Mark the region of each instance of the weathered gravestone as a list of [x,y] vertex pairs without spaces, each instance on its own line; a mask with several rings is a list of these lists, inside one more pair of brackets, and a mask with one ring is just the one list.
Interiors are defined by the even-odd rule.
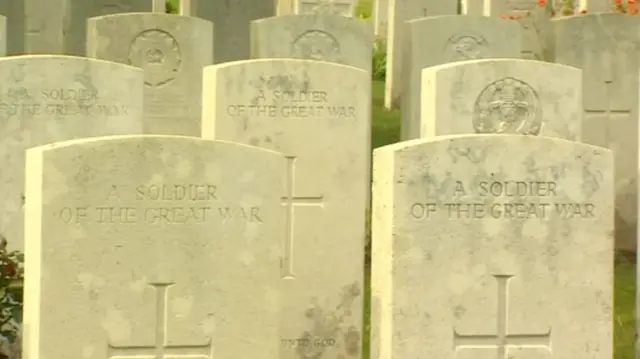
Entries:
[[8,55],[33,54],[60,54],[64,52],[64,40],[65,32],[63,28],[67,6],[66,0],[0,0],[0,14],[7,18],[8,40]]
[[298,2],[296,13],[299,14],[333,14],[348,17],[352,17],[356,3],[354,0],[294,0]]
[[613,156],[608,149],[559,139],[516,135],[463,135],[410,141],[381,148],[374,151],[372,286],[373,308],[372,327],[373,359],[426,357],[448,359],[493,358],[562,358],[575,357],[595,359],[612,358],[613,325]]
[[278,193],[282,212],[287,214],[286,236],[281,239],[283,243],[281,280],[280,357],[288,359],[319,355],[330,357],[361,358],[361,353],[365,219],[366,199],[369,186],[370,140],[371,78],[366,71],[343,65],[309,60],[281,59],[262,59],[229,63],[207,67],[204,71],[203,137],[243,143],[280,151],[288,160],[288,169],[280,175],[288,181],[286,190]]
[[[484,16],[498,16],[523,13],[530,11],[536,8],[539,4],[539,0],[484,0]],[[472,1],[474,0],[467,0]]]
[[181,15],[194,16],[213,22],[215,30],[214,44],[215,52],[214,63],[221,63],[238,60],[244,60],[250,58],[250,34],[249,23],[254,20],[276,16],[276,6],[274,0],[243,0],[223,1],[201,0],[190,0],[189,4],[181,9]]
[[640,59],[640,20],[638,16],[602,13],[562,18],[553,20],[556,40],[555,53],[555,62],[581,68],[584,74],[583,87],[584,119],[582,141],[588,143],[612,149],[616,157],[616,248],[636,251],[637,204],[638,118],[638,66]]
[[281,171],[285,171],[286,162],[279,153],[234,143],[175,136],[114,136],[57,143],[27,150],[26,250],[25,305],[25,358],[66,359],[70,356],[100,358],[129,357],[225,359],[237,358],[277,357],[277,331],[279,252],[284,223],[279,193],[285,189]]
[[[390,0],[389,9],[387,49],[386,68],[385,95],[385,107],[389,109],[394,108],[398,108],[402,90],[402,81],[401,83],[403,60],[403,48],[406,43],[405,37],[407,32],[406,21],[429,16],[452,15],[457,15],[457,1],[429,0]],[[428,52],[435,50],[440,52],[440,49],[431,49],[423,48],[423,51]],[[423,38],[435,35],[430,33],[424,34]],[[437,29],[437,31],[444,31],[444,29]]]
[[309,59],[332,62],[356,67],[371,72],[374,36],[370,24],[360,19],[328,14],[321,15],[302,15],[280,16],[257,20],[251,23],[251,58],[288,58]]
[[453,16],[435,16],[406,21],[404,54],[402,58],[405,62],[402,68],[402,84],[401,113],[402,117],[401,132],[401,140],[419,138],[421,75],[422,69],[432,66],[450,62],[480,59],[493,57],[500,58],[519,58],[522,39],[522,30],[516,22],[488,17],[451,15]]
[[88,20],[88,29],[87,56],[128,64],[143,68],[145,77],[144,111],[145,119],[144,133],[199,136],[202,95],[202,68],[213,63],[213,27],[210,22],[197,18],[155,13],[132,13],[97,17]]
[[[64,0],[68,2],[69,10],[69,19],[66,24],[64,39],[65,45],[65,53],[74,55],[85,56],[85,45],[86,41],[91,41],[91,35],[88,35],[87,22],[89,18],[113,14],[139,12],[152,12],[152,0]],[[121,29],[121,31],[126,31],[126,29]]]
[[579,141],[581,137],[582,113],[582,71],[573,67],[537,61],[514,59],[486,59],[482,60],[452,63],[426,68],[422,72],[422,112],[418,122],[416,138],[427,138],[439,135],[482,133],[503,133],[537,135]]
[[9,248],[21,250],[23,246],[24,158],[24,149],[59,141],[98,136],[122,134],[142,134],[143,71],[132,67],[106,61],[66,56],[32,55],[0,58],[0,136],[0,167],[4,169],[0,173],[0,203],[0,232],[9,242]]
[[377,39],[386,41],[388,32],[389,3],[389,0],[374,0],[373,18],[374,24],[374,33]]
[[[20,54],[24,53],[24,34],[25,24],[24,1],[8,0],[0,0],[0,15],[5,16],[5,35],[6,33],[5,41],[7,54],[12,55]],[[50,9],[50,11],[54,11],[54,9]]]
[[7,21],[6,17],[0,15],[0,56],[5,56],[7,52]]

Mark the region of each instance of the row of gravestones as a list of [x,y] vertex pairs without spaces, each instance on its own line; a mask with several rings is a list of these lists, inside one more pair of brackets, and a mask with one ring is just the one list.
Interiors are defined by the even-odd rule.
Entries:
[[[640,54],[640,17],[614,13],[582,15],[552,20],[554,45],[551,49],[555,63],[520,59],[523,29],[515,22],[496,18],[454,15],[429,17],[408,21],[405,30],[405,43],[401,73],[399,105],[401,111],[403,140],[454,133],[491,133],[495,132],[537,134],[578,141],[611,149],[616,157],[616,247],[636,252],[637,205],[638,101],[638,58]],[[501,59],[484,63],[469,59]],[[436,118],[443,123],[437,128],[430,127],[437,123]],[[423,74],[425,67],[434,69]],[[554,125],[544,123],[543,119],[551,121]],[[455,114],[456,121],[449,120]]]
[[[87,35],[87,19],[97,16],[124,13],[143,12],[164,13],[166,9],[165,0],[0,0],[0,14],[8,18],[8,51],[9,55],[42,53],[75,55],[82,56],[85,52],[84,46]],[[194,16],[216,24],[215,41],[216,46],[215,63],[246,59],[249,55],[249,21],[276,16],[276,8],[281,9],[287,2],[296,3],[295,13],[301,14],[324,12],[338,13],[345,15],[353,11],[353,0],[243,0],[225,1],[203,0],[181,0],[180,5],[180,14],[187,16]],[[292,10],[279,11],[278,15],[294,14],[292,5]]]
[[[146,115],[150,89],[168,86],[179,78],[166,79],[168,71],[153,64],[175,63],[172,41],[164,41],[166,48],[149,47],[162,39],[150,37],[133,53],[146,57],[144,72],[115,63],[82,58],[41,55],[0,59],[0,76],[6,80],[0,89],[6,122],[4,147],[8,204],[2,220],[21,231],[24,216],[26,264],[25,295],[25,358],[61,357],[70,352],[85,356],[190,355],[233,357],[258,354],[284,357],[325,355],[351,357],[360,356],[364,235],[370,139],[370,71],[325,62],[279,59],[241,61],[208,67],[197,79],[203,91],[190,93],[203,98],[199,133],[189,135],[237,143],[219,142],[191,137],[139,136],[85,139],[94,136],[154,133],[155,118]],[[560,318],[546,317],[553,329],[539,335],[515,335],[515,345],[550,350],[552,339],[575,352],[589,342],[606,343],[610,318],[599,318],[587,336],[576,338],[575,328],[585,329],[611,305],[610,280],[569,287],[556,281],[580,279],[577,268],[565,268],[578,250],[557,241],[576,243],[571,236],[590,221],[588,240],[597,244],[585,261],[610,274],[612,245],[608,240],[613,199],[602,195],[613,186],[609,152],[578,143],[542,138],[470,136],[399,144],[379,151],[375,182],[375,188],[373,226],[379,246],[374,252],[374,328],[380,349],[392,356],[403,355],[404,345],[393,340],[424,323],[396,321],[395,311],[430,313],[409,286],[421,286],[407,278],[424,259],[442,268],[443,263],[433,258],[452,229],[444,228],[425,243],[436,222],[461,226],[451,219],[466,220],[468,229],[496,246],[497,260],[478,264],[468,246],[466,259],[453,245],[443,272],[451,273],[451,257],[470,264],[446,283],[469,282],[437,296],[453,303],[455,291],[478,289],[479,302],[490,301],[472,276],[496,277],[480,286],[498,288],[498,319],[506,315],[506,286],[516,276],[538,291],[545,289],[551,300],[582,293],[588,315],[577,311]],[[89,20],[89,40],[126,37],[118,21],[134,15],[120,15]],[[477,318],[463,315],[469,304],[460,303],[449,319],[481,333]],[[489,337],[454,333],[447,341],[462,349]],[[522,238],[524,228],[534,244],[515,252],[510,238]],[[110,39],[105,55],[132,50]],[[545,254],[546,270],[524,255]],[[524,307],[545,304],[526,295],[518,299]],[[24,150],[41,144],[76,139],[30,150],[25,161]],[[396,238],[406,238],[411,248],[396,247]],[[573,154],[566,162],[557,163],[556,153]],[[309,44],[325,44],[326,36],[313,36]],[[507,107],[524,101],[498,97]],[[192,123],[174,115],[172,125]],[[497,340],[492,345],[504,353],[506,343]],[[239,143],[275,150],[279,153],[243,146]],[[494,337],[509,338],[510,332],[497,332]],[[447,159],[451,169],[439,173]],[[64,334],[52,328],[72,328]],[[403,195],[402,184],[413,189]],[[533,280],[546,274],[550,281]]]
[[[369,73],[360,69],[326,62],[289,59],[247,60],[205,67],[201,136],[143,135],[143,71],[119,64],[84,58],[42,55],[0,58],[2,105],[7,121],[2,182],[20,202],[13,213],[14,225],[24,224],[25,250],[24,358],[66,358],[70,355],[90,358],[179,357],[218,358],[256,357],[279,358],[319,357],[360,358],[363,333],[365,206],[367,196],[371,109]],[[375,150],[373,163],[372,350],[375,358],[418,356],[426,352],[445,357],[477,355],[483,348],[497,351],[503,359],[509,349],[539,355],[576,356],[612,358],[613,187],[613,155],[608,149],[546,136],[466,134],[407,141]]]

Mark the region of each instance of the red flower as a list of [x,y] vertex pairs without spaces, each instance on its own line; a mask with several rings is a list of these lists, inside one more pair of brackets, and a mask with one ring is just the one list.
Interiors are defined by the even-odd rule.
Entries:
[[539,7],[544,7],[546,4],[546,0],[538,0],[538,3]]

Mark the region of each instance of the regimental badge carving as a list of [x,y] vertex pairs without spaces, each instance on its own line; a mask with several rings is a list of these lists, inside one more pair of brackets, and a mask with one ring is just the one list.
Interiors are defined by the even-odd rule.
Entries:
[[490,84],[482,90],[474,105],[473,124],[476,133],[505,133],[516,134],[539,135],[542,127],[542,113],[540,101],[537,93],[531,86],[524,82],[507,76]]
[[448,39],[445,49],[445,53],[449,55],[450,61],[458,61],[488,58],[488,43],[484,37],[477,34],[466,33],[459,35],[455,35]]
[[326,32],[318,30],[309,30],[298,36],[292,43],[292,52],[294,57],[302,59],[309,59],[333,62],[338,62],[340,54],[340,45],[336,38]]
[[159,86],[170,82],[176,78],[181,69],[182,62],[180,49],[177,41],[168,33],[164,31],[156,29],[142,31],[133,41],[130,47],[129,58],[129,63],[144,70],[145,83],[150,86]]

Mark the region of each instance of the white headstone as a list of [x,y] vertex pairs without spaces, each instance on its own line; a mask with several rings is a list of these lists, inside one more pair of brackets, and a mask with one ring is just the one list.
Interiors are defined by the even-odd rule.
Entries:
[[440,135],[483,133],[505,133],[552,137],[576,141],[580,141],[582,133],[582,70],[568,66],[538,61],[514,59],[487,59],[452,63],[426,68],[422,71],[421,116],[418,120],[416,138],[428,138]]
[[581,358],[604,359],[613,357],[613,155],[608,149],[560,139],[514,135],[463,135],[408,141],[380,148],[374,151],[372,267],[372,358],[439,358],[443,359],[500,358]]
[[200,132],[200,123],[202,92],[202,69],[213,63],[213,25],[209,22],[198,18],[156,13],[128,13],[96,17],[88,20],[87,56],[117,62],[128,64],[142,68],[145,74],[145,104],[144,108],[145,122],[144,133],[198,136]]
[[522,41],[522,31],[519,25],[513,21],[480,16],[471,16],[451,15],[449,16],[434,16],[408,21],[405,25],[405,44],[403,57],[404,63],[402,67],[402,83],[401,114],[402,118],[401,133],[401,139],[405,140],[419,137],[421,117],[420,110],[421,69],[450,62],[494,58],[519,58]]
[[26,200],[24,189],[25,172],[24,151],[29,148],[59,141],[99,136],[142,133],[143,79],[142,71],[133,67],[106,61],[70,56],[31,55],[0,58],[0,169],[0,203],[0,233],[9,241],[9,248],[21,250],[23,246],[23,206]]
[[217,359],[277,357],[278,282],[280,245],[284,232],[284,214],[280,209],[280,193],[285,189],[281,172],[287,170],[282,154],[235,143],[174,136],[118,136],[63,142],[27,150],[26,258],[24,322],[26,358],[66,359],[70,356],[92,358],[182,358]]
[[366,71],[334,63],[291,59],[261,59],[214,65],[204,69],[203,137],[248,144],[281,152],[288,162],[288,169],[281,175],[287,182],[286,190],[278,194],[281,199],[281,211],[287,215],[286,237],[282,238],[283,247],[281,280],[280,359],[293,359],[322,353],[327,357],[361,358],[365,226],[370,164],[371,77]]

